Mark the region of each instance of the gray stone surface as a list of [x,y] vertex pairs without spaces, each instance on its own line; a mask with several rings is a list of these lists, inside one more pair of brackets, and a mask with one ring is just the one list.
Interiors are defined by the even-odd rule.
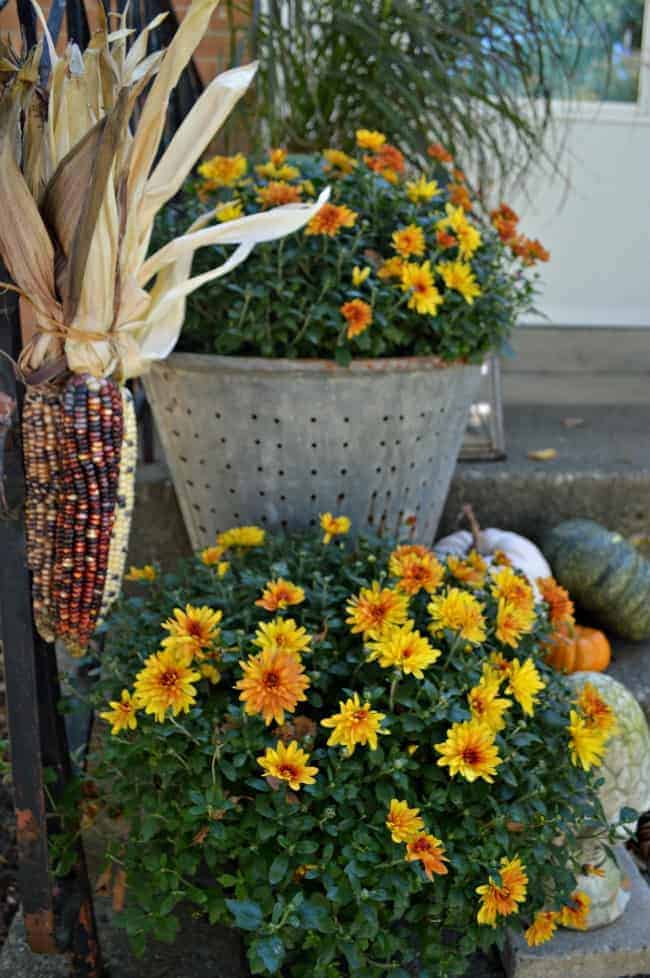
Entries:
[[622,976],[637,976],[650,970],[650,890],[629,854],[620,847],[617,852],[621,867],[629,879],[631,898],[625,913],[618,921],[603,928],[585,933],[559,929],[551,942],[536,948],[529,948],[521,935],[512,935],[503,955],[507,978],[618,978]]

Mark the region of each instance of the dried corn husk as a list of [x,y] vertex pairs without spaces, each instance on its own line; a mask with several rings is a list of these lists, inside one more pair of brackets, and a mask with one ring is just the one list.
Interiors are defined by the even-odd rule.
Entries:
[[[155,163],[170,95],[208,25],[218,0],[194,0],[166,52],[147,55],[147,37],[163,17],[154,18],[126,50],[130,32],[123,23],[110,33],[101,8],[99,26],[85,51],[70,43],[59,58],[46,34],[52,66],[49,93],[36,91],[40,48],[21,67],[8,51],[0,50],[0,214],[0,252],[19,290],[35,307],[37,334],[22,354],[21,365],[27,376],[51,380],[65,370],[123,381],[146,370],[152,361],[172,351],[183,323],[186,296],[201,284],[228,273],[246,258],[256,243],[281,237],[300,228],[317,212],[327,195],[310,205],[291,205],[210,228],[203,218],[177,240],[147,259],[153,223],[158,210],[175,194],[206,147],[253,80],[256,64],[222,73],[204,90],[159,161]],[[223,264],[202,276],[190,277],[194,250],[209,244],[231,244],[237,247]],[[153,77],[138,123],[132,132],[129,124],[137,97]]]

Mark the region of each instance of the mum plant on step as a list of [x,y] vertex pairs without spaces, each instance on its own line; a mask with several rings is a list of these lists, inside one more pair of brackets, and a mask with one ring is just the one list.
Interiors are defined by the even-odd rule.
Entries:
[[94,790],[81,793],[124,827],[109,845],[108,860],[128,885],[124,922],[136,947],[143,951],[148,937],[173,939],[178,930],[177,908],[186,900],[211,921],[239,929],[253,974],[282,974],[285,978],[440,977],[464,972],[469,955],[504,940],[506,928],[522,931],[533,946],[550,939],[558,926],[585,927],[590,901],[576,888],[575,873],[587,871],[572,858],[578,836],[585,826],[608,833],[594,789],[614,718],[596,690],[575,692],[543,659],[552,610],[502,554],[494,565],[436,556],[424,547],[358,539],[351,547],[340,542],[355,529],[341,516],[324,513],[320,536],[268,535],[259,526],[228,529],[213,547],[169,573],[142,573],[139,593],[120,604],[108,627],[104,677],[96,703],[105,722],[102,748],[89,767]]
[[241,215],[263,214],[275,203],[315,199],[326,185],[332,185],[332,200],[299,232],[277,245],[262,246],[251,259],[254,276],[238,274],[197,294],[189,303],[179,353],[151,372],[147,386],[193,546],[204,546],[215,532],[236,521],[305,528],[316,523],[319,511],[345,507],[358,530],[369,524],[428,542],[433,538],[485,354],[502,346],[519,314],[530,307],[534,292],[533,265],[549,256],[541,245],[521,234],[515,213],[505,205],[484,217],[463,175],[443,148],[432,144],[427,165],[415,169],[381,132],[361,129],[356,133],[357,151],[351,156],[334,147],[312,156],[289,156],[279,148],[258,164],[242,155],[211,157],[199,167],[200,180],[189,183],[185,197],[162,212],[156,233],[161,243],[177,232],[178,222],[211,204],[224,227]]
[[[207,87],[158,160],[169,96],[204,32],[218,0],[194,0],[168,49],[147,55],[147,39],[155,20],[136,37],[122,26],[110,33],[102,4],[98,4],[99,27],[84,53],[72,43],[59,58],[45,29],[45,39],[23,60],[3,41],[0,86],[0,253],[18,292],[32,305],[36,320],[36,335],[23,351],[19,367],[26,386],[24,436],[27,484],[28,557],[34,576],[34,608],[38,629],[46,639],[63,638],[75,652],[83,650],[96,624],[119,591],[132,501],[135,442],[133,408],[124,384],[174,348],[183,320],[186,298],[195,288],[232,270],[246,258],[255,244],[294,231],[314,216],[324,199],[273,210],[224,225],[215,223],[212,209],[201,215],[161,252],[148,253],[155,214],[180,188],[189,171],[253,79],[255,64],[220,75]],[[238,246],[217,266],[191,277],[192,258],[197,248],[214,243]],[[47,45],[51,67],[49,90],[40,85],[43,44]],[[136,125],[130,121],[137,101],[149,86]]]

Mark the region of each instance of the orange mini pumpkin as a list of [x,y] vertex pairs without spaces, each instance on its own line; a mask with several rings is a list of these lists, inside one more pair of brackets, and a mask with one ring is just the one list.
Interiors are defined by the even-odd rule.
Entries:
[[611,655],[611,647],[605,634],[600,630],[576,625],[571,629],[564,628],[557,631],[550,640],[548,646],[547,662],[555,668],[566,673],[572,673],[580,671],[591,671],[600,672],[605,670],[610,663]]

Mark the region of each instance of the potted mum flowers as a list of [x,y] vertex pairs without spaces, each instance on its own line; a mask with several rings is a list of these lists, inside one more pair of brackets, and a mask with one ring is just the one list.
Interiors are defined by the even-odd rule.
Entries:
[[316,156],[289,157],[280,149],[256,166],[241,154],[205,161],[179,209],[168,208],[157,227],[161,243],[172,234],[182,211],[184,221],[211,207],[223,224],[283,203],[311,200],[328,184],[332,196],[302,231],[277,245],[262,246],[249,258],[246,269],[189,301],[180,351],[149,376],[147,386],[193,546],[197,549],[230,522],[258,522],[269,527],[314,527],[320,512],[345,507],[358,530],[369,524],[399,534],[409,532],[426,544],[433,538],[485,353],[500,347],[519,315],[532,301],[534,283],[526,271],[549,254],[519,232],[515,213],[504,204],[487,220],[473,201],[463,175],[440,146],[431,146],[428,165],[416,170],[381,133],[359,129],[355,157],[331,148]]
[[536,602],[530,584],[509,566],[441,562],[425,547],[359,539],[351,546],[314,536],[271,537],[255,526],[227,531],[224,572],[196,557],[180,565],[175,573],[141,581],[142,593],[123,602],[109,623],[100,692],[106,737],[89,769],[100,805],[126,828],[111,844],[107,857],[127,876],[126,927],[136,947],[143,949],[149,936],[172,939],[178,928],[177,908],[183,903],[242,934],[252,974],[372,978],[417,973],[423,978],[463,973],[469,955],[504,939],[506,927],[524,931],[531,945],[549,939],[558,925],[584,926],[589,902],[576,891],[571,853],[582,826],[601,821],[593,784],[609,733],[601,723],[603,704],[571,691],[564,678],[545,664],[541,650],[551,628],[547,605]]

